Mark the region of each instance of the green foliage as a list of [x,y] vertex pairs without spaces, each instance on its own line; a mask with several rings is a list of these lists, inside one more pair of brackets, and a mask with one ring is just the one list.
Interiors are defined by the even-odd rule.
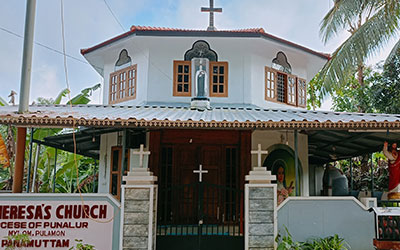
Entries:
[[334,236],[330,236],[325,238],[321,238],[315,239],[310,243],[307,243],[307,249],[322,250],[345,250],[349,249],[344,245],[347,245],[344,240],[345,239],[341,238],[336,234]]
[[[11,242],[11,244],[4,249],[7,250],[12,250],[22,248],[24,248],[22,247],[30,242],[30,238],[29,235],[25,234],[14,234],[16,235],[11,235],[4,237],[7,241]],[[18,246],[20,245],[21,247]]]
[[287,228],[285,226],[285,228],[287,235],[285,236],[280,236],[282,235],[278,234],[275,240],[278,244],[278,246],[277,250],[301,250],[305,248],[306,244],[305,242],[297,242],[293,240],[292,236],[289,232]]
[[77,243],[75,244],[77,245],[72,247],[68,249],[70,250],[95,250],[95,249],[93,245],[85,244],[84,244],[82,240],[75,239],[75,240]]
[[345,84],[350,74],[360,66],[364,65],[365,61],[375,54],[386,45],[389,40],[396,35],[400,28],[400,1],[396,0],[336,0],[332,8],[323,19],[320,31],[323,41],[326,42],[345,31],[350,33],[350,37],[338,47],[321,71],[320,78],[324,83],[321,93],[324,95]]
[[[371,162],[364,156],[353,158],[352,165],[353,177],[353,190],[367,191],[371,189],[371,183],[373,178],[375,191],[388,191],[389,174],[388,169],[388,165],[386,157],[380,152],[372,154],[373,170],[372,176],[371,173]],[[349,182],[349,189],[350,187],[351,178],[350,169],[350,160],[342,160],[337,162],[337,167],[343,171],[347,178]]]
[[[368,67],[364,68],[364,80],[363,85],[360,85],[355,72],[347,78],[346,83],[338,87],[332,89],[330,93],[332,98],[333,108],[336,111],[348,112],[385,113],[400,113],[400,82],[400,50],[398,50],[396,55],[384,65],[380,63],[373,67]],[[320,107],[322,99],[323,83],[317,75],[310,83],[307,90],[309,95],[308,102],[308,109],[314,109]]]
[[0,106],[8,106],[8,104],[4,99],[0,97]]
[[[55,192],[66,193],[72,193],[77,192],[78,184],[82,192],[92,192],[93,185],[97,185],[96,169],[94,160],[80,155],[76,155],[76,165],[74,154],[59,150],[57,152],[56,179],[56,188]],[[37,172],[37,180],[35,190],[38,192],[52,192],[55,158],[55,149],[50,147],[39,147],[34,143],[33,152],[34,156],[37,150],[40,150],[39,155],[40,153]],[[81,93],[72,98],[70,103],[73,105],[89,103],[89,98],[96,89],[100,88],[100,83],[81,91]],[[58,135],[67,132],[72,132],[70,129],[66,130],[55,128],[41,128],[34,131],[34,139],[38,140],[42,140],[46,137]],[[37,98],[37,104],[60,104],[63,98],[67,96],[69,92],[67,88],[59,93],[55,99]],[[9,188],[12,175],[11,171],[5,171],[0,168],[0,189],[4,189]],[[6,138],[7,126],[0,126],[0,133]],[[28,132],[27,139],[27,143],[26,148],[29,149],[29,144],[30,136]],[[26,150],[26,155],[25,159],[28,160],[28,150]],[[77,176],[79,176],[79,180],[77,182]],[[33,161],[32,166],[36,163]]]
[[322,238],[317,238],[310,241],[304,242],[300,242],[294,241],[292,236],[289,232],[285,226],[285,228],[287,235],[282,237],[279,233],[275,240],[278,244],[277,250],[347,250],[346,243],[343,238],[341,238],[336,234],[333,236]]

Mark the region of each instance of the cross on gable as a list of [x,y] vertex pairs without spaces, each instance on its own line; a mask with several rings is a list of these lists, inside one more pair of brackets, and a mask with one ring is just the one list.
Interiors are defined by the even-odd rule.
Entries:
[[133,155],[139,155],[139,167],[142,168],[143,168],[143,160],[145,155],[150,155],[150,152],[148,151],[144,151],[144,145],[142,144],[141,143],[139,151],[135,151],[134,150]]
[[255,154],[257,155],[258,161],[258,166],[256,167],[262,167],[261,159],[263,154],[268,154],[268,151],[265,150],[264,152],[261,148],[261,144],[258,144],[258,149],[256,150],[252,150],[251,153],[252,154],[254,155]]
[[195,173],[199,174],[199,182],[202,182],[202,175],[208,173],[208,170],[204,170],[203,171],[202,166],[201,163],[199,166],[199,170],[193,170],[193,173]]
[[210,7],[203,7],[201,8],[201,12],[209,12],[210,16],[209,17],[209,27],[206,29],[209,31],[213,31],[217,29],[214,26],[214,13],[217,12],[221,13],[222,12],[222,8],[214,8],[214,0],[210,0]]

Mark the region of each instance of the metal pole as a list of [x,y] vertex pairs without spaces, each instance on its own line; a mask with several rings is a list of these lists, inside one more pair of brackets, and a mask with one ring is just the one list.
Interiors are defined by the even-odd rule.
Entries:
[[351,157],[350,159],[350,189],[352,192],[353,188],[353,162]]
[[92,191],[94,194],[96,190],[95,183],[96,170],[97,166],[97,160],[95,160],[95,164],[93,176],[93,180],[92,184],[93,182],[93,187]]
[[35,158],[35,163],[33,176],[32,183],[32,192],[34,192],[35,185],[36,179],[37,171],[39,160],[40,150],[41,144],[37,144],[37,146]]
[[[122,148],[121,165],[121,182],[120,182],[122,187],[123,182],[123,178],[125,170],[126,154],[125,155],[126,148],[126,144],[127,130],[125,129],[123,130],[122,143]],[[117,187],[120,189],[121,191],[121,187]]]
[[12,192],[15,193],[22,193],[23,189],[24,166],[25,154],[26,132],[27,132],[26,128],[22,128],[20,127],[18,128],[17,129],[17,145],[16,156],[14,174],[13,181],[13,185]]
[[53,186],[52,190],[54,194],[55,193],[56,181],[56,171],[57,161],[57,157],[58,151],[56,147],[55,149],[55,160],[54,164],[53,179]]
[[294,130],[294,138],[295,156],[295,173],[296,191],[296,196],[299,196],[300,194],[299,189],[300,189],[299,172],[298,174],[299,169],[298,154],[298,131],[296,130]]
[[374,197],[374,179],[373,162],[372,153],[370,154],[371,162],[371,197]]
[[32,160],[33,146],[33,142],[34,128],[31,128],[30,135],[30,146],[29,157],[28,168],[27,181],[27,185],[26,190],[28,194],[30,191],[30,180],[31,174]]
[[27,0],[26,11],[25,24],[24,43],[23,56],[21,76],[20,95],[18,112],[23,113],[28,111],[29,103],[30,84],[32,67],[32,56],[33,46],[34,30],[35,16],[36,4],[36,0]]

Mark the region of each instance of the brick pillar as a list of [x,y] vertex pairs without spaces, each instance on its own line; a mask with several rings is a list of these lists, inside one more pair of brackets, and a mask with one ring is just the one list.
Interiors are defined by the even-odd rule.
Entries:
[[122,237],[121,244],[121,250],[135,250],[139,249],[144,250],[155,250],[156,240],[157,196],[157,185],[153,183],[158,179],[154,175],[146,169],[134,169],[123,179],[126,181],[126,185],[122,186],[122,206],[121,223],[122,227],[121,233]]
[[276,247],[275,240],[277,233],[277,215],[276,184],[271,184],[271,180],[275,180],[275,176],[271,175],[270,171],[266,171],[266,168],[261,167],[257,167],[246,176],[246,181],[250,182],[245,185],[245,250],[271,250]]

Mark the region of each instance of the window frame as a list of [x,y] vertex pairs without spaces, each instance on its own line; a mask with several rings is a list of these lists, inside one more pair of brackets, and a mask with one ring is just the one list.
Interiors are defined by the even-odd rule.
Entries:
[[[136,99],[137,91],[137,64],[135,64],[111,73],[110,75],[109,84],[109,104],[114,104],[122,102],[129,100]],[[124,80],[125,82],[125,87],[122,91],[120,87],[121,85],[121,81],[120,77],[122,73],[125,73],[126,79]],[[130,79],[134,80],[133,81],[133,86],[131,87],[130,88],[128,84]],[[130,71],[134,72],[134,77],[129,78],[128,76]],[[129,95],[130,91],[133,87],[134,91],[133,95]],[[124,97],[121,98],[120,95],[121,91],[125,93]],[[113,91],[113,87],[115,84],[115,91]],[[116,76],[116,83],[114,80]],[[115,96],[115,99],[111,98]]]
[[[209,62],[209,96],[212,97],[228,97],[228,78],[229,72],[228,68],[229,66],[228,62],[224,61],[226,62]],[[224,91],[221,93],[217,93],[213,92],[213,85],[217,85],[219,89],[219,85],[223,85]],[[217,75],[218,83],[216,84],[213,81],[214,74],[213,69],[214,65],[218,67],[218,71]],[[224,73],[222,74],[219,73],[219,67],[224,67]],[[224,76],[224,81],[222,84],[219,82],[220,76]]]
[[[191,61],[186,61],[174,60],[173,65],[173,96],[182,97],[191,97],[192,95],[192,76]],[[185,74],[187,73],[178,73],[178,69],[179,65],[185,66],[189,66],[189,71],[187,74],[189,75],[189,79],[188,83],[189,87],[188,92],[179,92],[178,89],[178,74],[186,75]]]
[[[110,178],[109,193],[118,200],[120,200],[121,194],[121,188],[122,184],[121,182],[122,162],[122,147],[120,146],[115,146],[111,147],[110,170]],[[127,169],[125,170],[124,175],[127,175],[130,169],[130,152],[129,148],[126,148],[127,152],[126,153],[126,157]],[[113,175],[117,175],[117,193],[116,195],[112,194],[113,183],[112,179]],[[113,171],[114,155],[114,151],[118,151],[118,169],[115,171]]]
[[[277,70],[274,69],[267,66],[265,66],[265,100],[277,102]],[[275,83],[273,88],[271,87],[268,88],[268,81]],[[268,90],[272,91],[269,93],[273,93],[273,96],[268,96]],[[272,77],[268,78],[268,74],[269,72],[271,77],[272,75],[274,76],[273,79],[271,78]]]
[[[307,81],[305,79],[297,77],[297,106],[300,107],[306,108],[307,104]],[[304,82],[304,96],[300,94],[302,90],[302,88],[300,88],[300,83],[301,81]],[[300,100],[302,99],[304,100],[304,104],[300,104]]]
[[[265,72],[264,81],[265,100],[288,105],[305,108],[307,104],[307,84],[306,80],[295,75],[289,74],[271,67],[265,66],[264,74]],[[285,80],[284,85],[285,90],[284,97],[284,102],[278,101],[278,74],[283,75]],[[274,79],[272,79],[274,83],[274,88],[268,88],[268,81],[271,81],[271,79],[268,79],[268,72],[274,75]],[[301,90],[299,86],[301,80],[305,83],[304,90],[304,96],[301,96],[300,93]],[[293,94],[289,86],[289,78],[292,78],[294,81],[294,87]],[[274,97],[268,97],[268,90],[274,91]],[[300,105],[300,98],[303,98],[304,104]],[[295,99],[291,101],[291,95]]]

